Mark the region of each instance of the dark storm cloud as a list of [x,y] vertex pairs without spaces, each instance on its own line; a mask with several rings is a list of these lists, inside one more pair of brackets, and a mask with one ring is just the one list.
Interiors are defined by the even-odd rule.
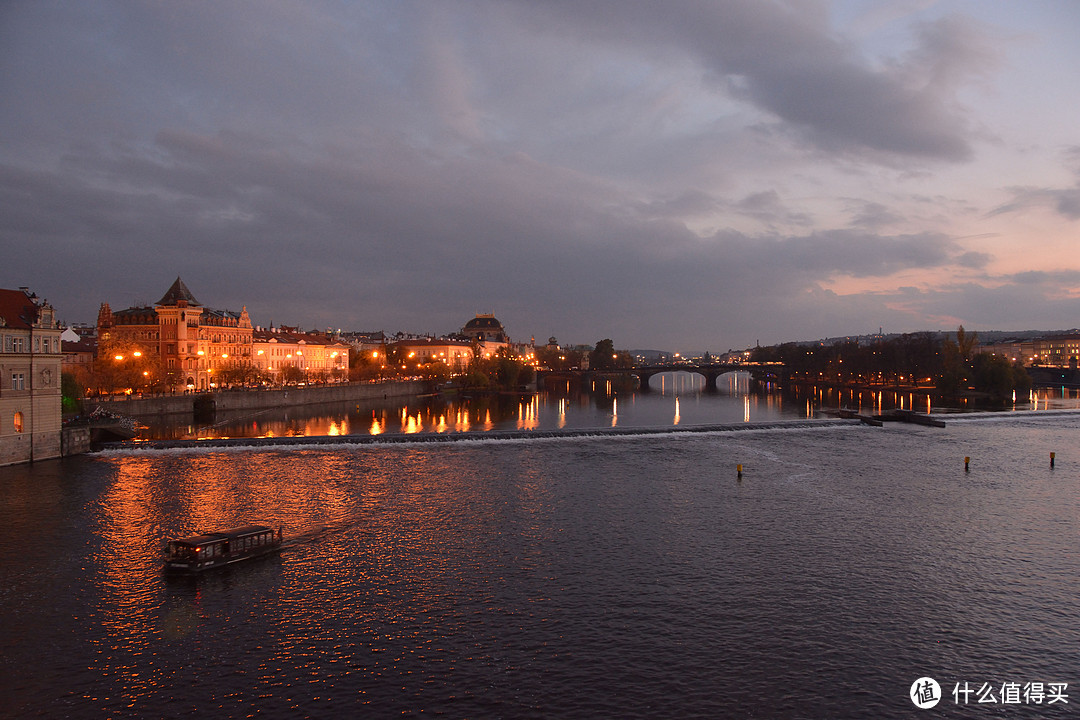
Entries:
[[554,9],[562,21],[551,30],[612,42],[652,46],[660,53],[683,52],[700,62],[703,72],[713,75],[717,90],[756,104],[829,150],[870,151],[954,161],[971,158],[969,123],[952,103],[952,93],[960,79],[985,72],[995,57],[988,39],[969,21],[949,17],[921,27],[918,47],[908,56],[878,67],[853,46],[829,30],[825,11],[814,3],[785,3],[768,0],[736,0],[720,3],[695,0],[673,4],[636,0],[530,0],[525,7],[541,26],[551,26]]
[[[47,217],[60,252],[64,238],[87,237],[86,244],[68,244],[65,254],[80,266],[104,252],[118,258],[116,266],[103,272],[106,286],[130,286],[132,267],[142,268],[139,295],[152,299],[178,273],[188,278],[204,303],[235,308],[247,304],[257,323],[290,323],[298,316],[318,325],[340,325],[343,314],[360,326],[386,325],[443,332],[458,328],[473,312],[489,310],[478,298],[499,297],[499,315],[518,320],[519,332],[588,335],[600,315],[608,332],[628,337],[661,327],[657,335],[707,324],[719,312],[735,323],[756,304],[777,305],[785,295],[812,292],[819,281],[840,276],[866,277],[950,263],[957,249],[940,236],[883,237],[846,231],[816,233],[800,237],[753,237],[733,231],[702,239],[677,222],[641,219],[633,208],[620,209],[621,196],[603,183],[518,155],[438,161],[383,138],[377,149],[356,158],[324,155],[297,159],[259,138],[229,134],[204,136],[178,131],[161,132],[153,155],[72,156],[59,172],[26,178],[25,173],[0,174],[4,196],[20,201],[25,226]],[[94,303],[110,299],[104,290]],[[250,278],[238,286],[230,278]]]
[[[248,307],[256,323],[440,332],[456,330],[476,312],[495,311],[517,340],[531,334],[582,343],[609,336],[621,343],[753,342],[767,317],[770,340],[817,336],[912,321],[908,309],[891,309],[887,295],[840,296],[823,288],[842,278],[883,278],[902,271],[984,267],[989,258],[929,229],[913,231],[889,200],[846,199],[847,215],[824,221],[773,179],[800,170],[809,185],[835,165],[913,169],[971,158],[972,128],[955,91],[993,60],[982,28],[953,17],[917,26],[912,47],[896,58],[872,58],[829,27],[827,6],[815,2],[598,0],[507,2],[292,3],[14,2],[0,9],[0,131],[0,181],[0,242],[20,276],[1,279],[48,294],[68,320],[92,320],[100,303],[153,302],[180,273],[199,299],[213,307]],[[41,255],[60,258],[64,278],[34,262]]]

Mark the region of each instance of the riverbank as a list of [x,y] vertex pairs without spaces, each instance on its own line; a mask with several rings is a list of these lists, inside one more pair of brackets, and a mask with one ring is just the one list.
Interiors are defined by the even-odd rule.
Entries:
[[420,395],[429,387],[424,381],[367,382],[265,389],[224,390],[215,392],[147,397],[126,397],[114,399],[83,399],[83,412],[88,415],[98,408],[134,418],[207,414],[219,412],[268,409],[340,402],[359,402]]

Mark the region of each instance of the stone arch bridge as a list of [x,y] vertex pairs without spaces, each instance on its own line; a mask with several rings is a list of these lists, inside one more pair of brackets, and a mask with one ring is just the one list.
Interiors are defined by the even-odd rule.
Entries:
[[706,391],[718,391],[717,380],[721,375],[739,371],[750,373],[757,381],[782,381],[786,376],[783,365],[770,363],[678,363],[676,364],[664,364],[642,365],[630,368],[593,370],[539,371],[537,377],[537,387],[544,387],[549,380],[566,380],[576,384],[580,383],[585,384],[593,379],[623,376],[635,376],[639,379],[641,392],[650,391],[649,381],[654,375],[673,372],[683,372],[697,374],[704,377]]

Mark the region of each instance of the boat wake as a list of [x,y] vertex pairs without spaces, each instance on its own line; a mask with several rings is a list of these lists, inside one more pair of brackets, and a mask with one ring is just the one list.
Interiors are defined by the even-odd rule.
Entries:
[[338,534],[346,532],[356,527],[360,523],[344,523],[335,525],[324,525],[308,526],[295,532],[290,532],[286,525],[281,546],[284,549],[315,543]]

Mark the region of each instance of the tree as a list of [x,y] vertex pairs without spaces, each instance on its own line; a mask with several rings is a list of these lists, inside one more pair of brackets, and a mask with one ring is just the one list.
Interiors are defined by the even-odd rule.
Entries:
[[99,349],[98,356],[92,365],[93,387],[102,393],[131,392],[140,392],[159,386],[163,380],[159,364],[153,361],[149,353],[139,345],[132,343],[112,343]]
[[305,372],[294,364],[288,364],[281,368],[280,376],[283,384],[296,384],[305,381]]
[[1008,359],[1002,356],[990,354],[980,354],[973,359],[972,366],[972,378],[974,387],[979,391],[987,393],[996,399],[1003,399],[1012,392],[1014,384],[1012,364]]
[[946,338],[942,343],[940,369],[936,381],[937,391],[948,397],[954,397],[967,387],[967,381],[966,368],[958,344],[950,338]]
[[612,339],[605,339],[596,343],[595,349],[590,354],[590,367],[595,370],[603,370],[615,367],[617,358]]
[[969,334],[965,332],[964,326],[960,325],[956,334],[957,338],[956,343],[962,362],[969,362],[972,357],[974,348],[977,344],[978,335],[974,332]]
[[74,373],[64,371],[61,375],[62,411],[65,413],[72,413],[79,412],[81,407],[81,400],[85,395],[85,388]]
[[557,371],[580,366],[581,356],[581,352],[570,350],[564,350],[560,348],[551,346],[545,346],[536,348],[536,357],[541,366]]

